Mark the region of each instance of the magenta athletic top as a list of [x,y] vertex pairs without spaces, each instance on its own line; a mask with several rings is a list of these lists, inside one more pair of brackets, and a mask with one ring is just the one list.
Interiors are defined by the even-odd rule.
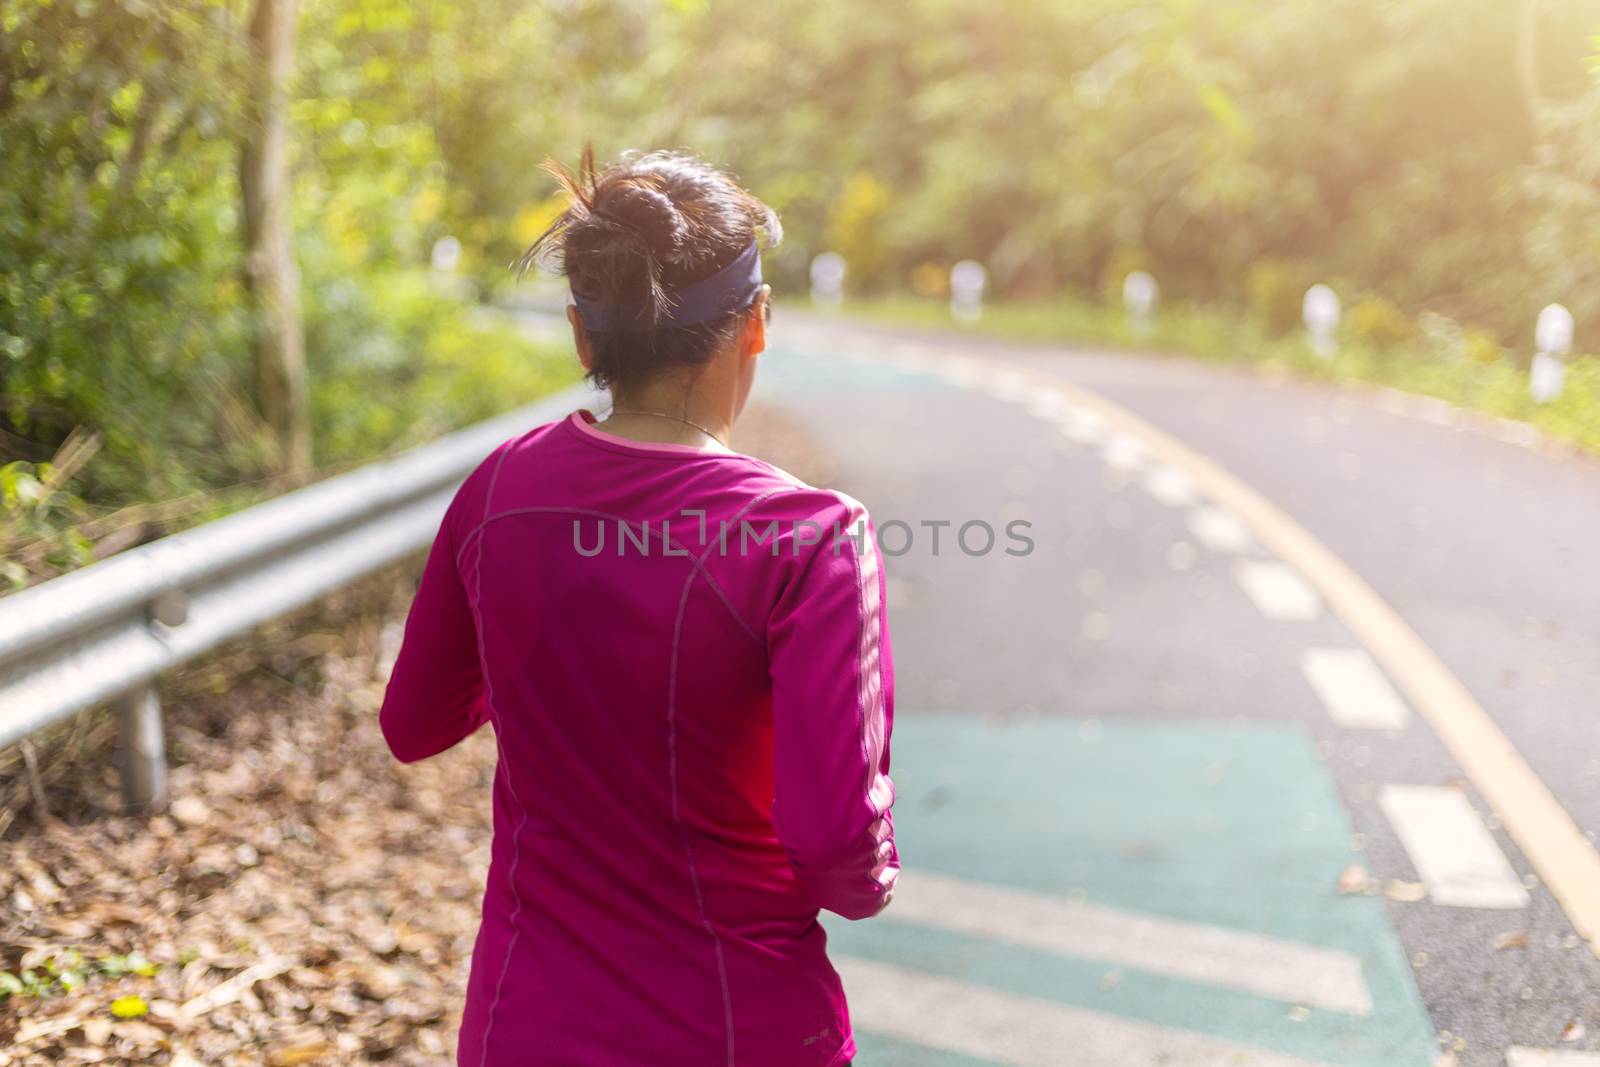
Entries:
[[845,995],[826,954],[819,908],[853,919],[876,915],[889,901],[899,868],[891,815],[892,663],[876,534],[862,506],[843,494],[811,487],[767,463],[738,453],[625,440],[595,428],[585,409],[500,444],[466,479],[448,507],[426,562],[379,718],[395,757],[407,763],[442,752],[490,721],[498,741],[492,853],[459,1040],[457,1064],[568,1067],[832,1067],[855,1054]]

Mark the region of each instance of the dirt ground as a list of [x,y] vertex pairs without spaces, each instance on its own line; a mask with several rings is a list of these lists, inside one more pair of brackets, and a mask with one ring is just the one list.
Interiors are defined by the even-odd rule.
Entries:
[[[168,715],[171,803],[167,814],[146,818],[117,815],[113,760],[81,768],[85,783],[50,790],[49,807],[64,810],[67,821],[30,812],[0,846],[0,968],[29,987],[0,1001],[0,1064],[68,1063],[223,1064],[450,1063],[486,869],[495,743],[487,730],[440,758],[405,767],[391,757],[378,730],[377,713],[415,571],[414,563],[385,577],[390,610],[367,620],[332,610],[282,629],[299,629],[253,669],[222,661],[185,677]],[[257,650],[273,646],[270,633],[251,643]]]

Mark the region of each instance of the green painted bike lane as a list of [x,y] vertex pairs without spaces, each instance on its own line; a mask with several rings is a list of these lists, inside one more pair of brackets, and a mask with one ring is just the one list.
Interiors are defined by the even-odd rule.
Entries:
[[[1000,1064],[1128,1067],[1140,1063],[1431,1067],[1438,1044],[1380,898],[1338,893],[1339,873],[1363,859],[1353,847],[1351,827],[1308,731],[1294,724],[1075,720],[1049,717],[997,720],[901,714],[893,738],[896,828],[905,870],[901,892],[881,917],[855,924],[827,916],[829,944],[847,984],[863,1067],[934,1067]],[[910,896],[938,892],[934,907]]]

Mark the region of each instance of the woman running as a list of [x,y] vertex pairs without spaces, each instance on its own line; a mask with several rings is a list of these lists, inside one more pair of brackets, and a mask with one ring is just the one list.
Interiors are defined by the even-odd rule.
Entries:
[[550,162],[571,203],[519,262],[556,264],[573,290],[568,313],[580,362],[613,401],[603,421],[585,409],[504,442],[464,481],[448,508],[425,565],[381,711],[382,730],[396,758],[409,763],[446,750],[490,721],[498,743],[492,853],[456,1060],[475,1067],[838,1067],[856,1053],[842,985],[827,958],[819,908],[858,920],[888,905],[899,867],[890,812],[891,655],[876,534],[862,506],[842,493],[812,487],[730,445],[765,343],[771,289],[761,282],[760,251],[782,239],[778,216],[724,173],[684,153],[632,154],[598,172],[587,148],[575,174]]

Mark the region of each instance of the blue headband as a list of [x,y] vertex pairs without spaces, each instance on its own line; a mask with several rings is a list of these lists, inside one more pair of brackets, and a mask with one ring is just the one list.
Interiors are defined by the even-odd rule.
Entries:
[[[762,285],[761,266],[757,243],[753,238],[743,251],[727,265],[708,277],[667,293],[668,305],[659,309],[654,324],[656,328],[673,328],[711,321],[748,307],[755,299]],[[585,298],[574,291],[572,297],[586,328],[591,332],[630,327],[620,324],[613,305]],[[642,321],[636,328],[649,328]]]

